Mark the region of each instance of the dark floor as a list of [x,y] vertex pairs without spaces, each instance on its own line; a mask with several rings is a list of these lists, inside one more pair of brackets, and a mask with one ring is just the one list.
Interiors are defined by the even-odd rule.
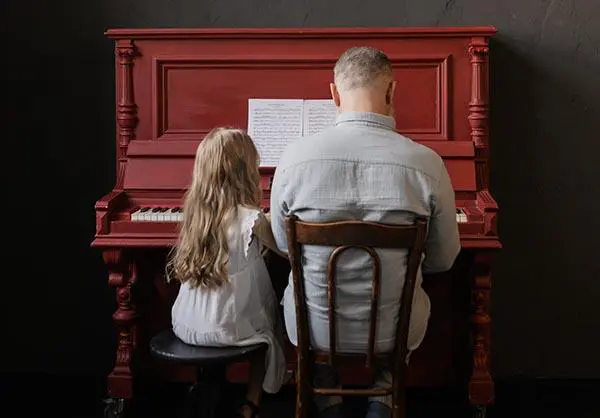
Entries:
[[[98,378],[69,378],[40,375],[3,375],[1,387],[3,410],[18,408],[17,412],[2,416],[39,417],[57,415],[63,418],[99,418],[103,416],[104,381]],[[515,418],[519,417],[536,418],[600,418],[600,380],[588,381],[536,381],[521,379],[497,381],[496,404],[488,409],[488,418]],[[442,390],[410,390],[408,394],[408,406],[409,418],[451,417],[469,417],[470,410],[461,399],[460,394]],[[181,405],[185,387],[171,386],[147,388],[128,417],[178,418],[177,406]],[[295,398],[293,388],[287,388],[278,394],[265,396],[261,418],[276,418],[293,417]],[[349,418],[359,417],[362,405],[359,401],[348,402]],[[243,388],[232,387],[230,395],[239,394]]]

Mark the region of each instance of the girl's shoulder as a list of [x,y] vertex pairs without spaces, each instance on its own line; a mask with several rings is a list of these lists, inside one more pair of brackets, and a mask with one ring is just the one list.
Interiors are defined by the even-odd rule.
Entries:
[[238,219],[251,218],[255,220],[262,214],[262,210],[259,208],[241,205],[238,205]]

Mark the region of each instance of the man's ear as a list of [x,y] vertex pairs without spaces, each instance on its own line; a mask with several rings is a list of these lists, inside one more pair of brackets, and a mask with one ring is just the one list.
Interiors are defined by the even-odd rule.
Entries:
[[340,107],[340,98],[339,93],[335,84],[334,83],[330,83],[330,90],[331,96],[336,106],[336,107]]
[[388,88],[386,92],[386,103],[387,105],[391,105],[393,100],[396,84],[396,81],[390,81]]

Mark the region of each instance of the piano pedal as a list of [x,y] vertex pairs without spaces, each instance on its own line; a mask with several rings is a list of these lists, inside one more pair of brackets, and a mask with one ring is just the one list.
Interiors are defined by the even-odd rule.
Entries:
[[109,398],[104,400],[105,407],[104,412],[103,418],[123,418],[125,414],[125,399],[121,398],[113,399],[115,398]]

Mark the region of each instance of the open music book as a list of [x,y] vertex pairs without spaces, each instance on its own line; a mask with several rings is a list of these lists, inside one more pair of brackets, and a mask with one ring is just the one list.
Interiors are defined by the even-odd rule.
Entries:
[[261,158],[261,166],[276,166],[286,146],[292,141],[303,136],[308,136],[318,133],[334,124],[337,113],[337,109],[333,100],[321,99],[312,100],[296,99],[248,99],[248,132],[256,146]]

